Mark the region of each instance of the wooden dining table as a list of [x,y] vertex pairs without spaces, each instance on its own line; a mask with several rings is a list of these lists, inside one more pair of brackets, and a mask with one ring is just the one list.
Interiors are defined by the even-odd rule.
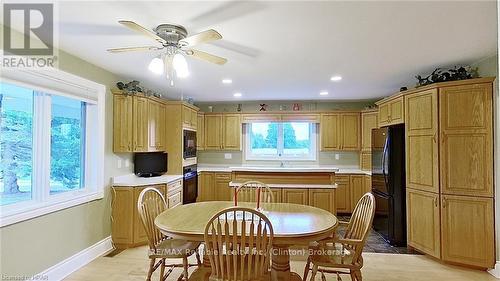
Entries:
[[[336,216],[325,210],[309,206],[287,203],[262,203],[262,212],[268,217],[272,224],[274,232],[271,273],[271,279],[276,281],[301,280],[300,276],[290,270],[290,247],[297,245],[307,245],[311,242],[327,238],[332,234],[338,224]],[[204,231],[207,223],[213,215],[226,208],[234,206],[232,201],[208,201],[182,205],[166,210],[155,219],[155,224],[163,234],[175,238],[191,241],[204,241]],[[239,202],[237,206],[255,208],[255,203]],[[210,266],[208,261],[204,258],[204,264]]]

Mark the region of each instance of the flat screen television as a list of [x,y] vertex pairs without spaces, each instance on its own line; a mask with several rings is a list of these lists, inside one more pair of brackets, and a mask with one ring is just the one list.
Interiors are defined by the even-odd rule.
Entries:
[[167,172],[168,166],[168,154],[163,152],[149,152],[145,153],[135,153],[134,158],[134,172],[137,176],[142,177],[150,177],[159,176]]

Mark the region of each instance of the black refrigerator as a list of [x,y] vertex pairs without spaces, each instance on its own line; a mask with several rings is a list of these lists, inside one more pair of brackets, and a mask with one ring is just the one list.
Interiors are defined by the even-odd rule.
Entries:
[[372,130],[372,192],[375,197],[376,203],[376,209],[373,224],[374,230],[381,234],[391,245],[398,246],[406,246],[406,201],[405,160],[405,134],[404,125],[396,125]]

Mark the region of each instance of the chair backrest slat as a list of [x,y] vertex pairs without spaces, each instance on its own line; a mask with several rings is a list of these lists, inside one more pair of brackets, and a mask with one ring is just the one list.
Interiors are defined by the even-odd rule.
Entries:
[[269,187],[269,186],[261,182],[257,181],[247,181],[236,188],[234,194],[234,198],[235,206],[237,206],[237,202],[255,202],[260,201],[260,203],[273,203],[275,199],[273,193]]
[[167,237],[161,233],[154,223],[155,218],[165,210],[167,209],[167,204],[164,197],[158,189],[151,187],[149,187],[142,190],[138,197],[137,206],[140,218],[148,238],[148,243],[151,250],[156,250],[157,245]]
[[221,211],[212,217],[206,226],[204,234],[205,240],[206,254],[209,258],[212,267],[211,280],[237,280],[241,281],[252,280],[260,280],[265,275],[269,268],[270,254],[274,234],[272,226],[268,218],[263,214],[253,209],[237,207],[233,207]]

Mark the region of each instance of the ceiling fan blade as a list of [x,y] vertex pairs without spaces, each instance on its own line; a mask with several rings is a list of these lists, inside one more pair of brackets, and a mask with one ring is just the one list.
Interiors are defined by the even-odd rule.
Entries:
[[211,9],[204,12],[189,20],[189,25],[194,29],[200,29],[207,26],[211,26],[237,18],[242,17],[249,14],[257,12],[266,8],[266,4],[262,1],[226,1],[221,4]]
[[157,34],[150,30],[132,21],[121,20],[119,23],[134,31],[135,31],[141,34],[149,37],[153,39],[162,44],[164,44],[167,42],[162,38],[157,35]]
[[227,61],[227,59],[217,56],[201,51],[193,49],[188,49],[190,50],[186,50],[186,54],[187,54],[198,59],[221,65],[225,64]]
[[180,44],[184,46],[195,46],[204,43],[212,42],[213,41],[222,39],[222,36],[216,31],[212,29],[207,30],[194,35],[190,36],[179,41]]
[[142,46],[140,47],[131,47],[115,48],[107,49],[108,52],[115,53],[125,52],[132,51],[150,51],[163,49],[155,46]]

